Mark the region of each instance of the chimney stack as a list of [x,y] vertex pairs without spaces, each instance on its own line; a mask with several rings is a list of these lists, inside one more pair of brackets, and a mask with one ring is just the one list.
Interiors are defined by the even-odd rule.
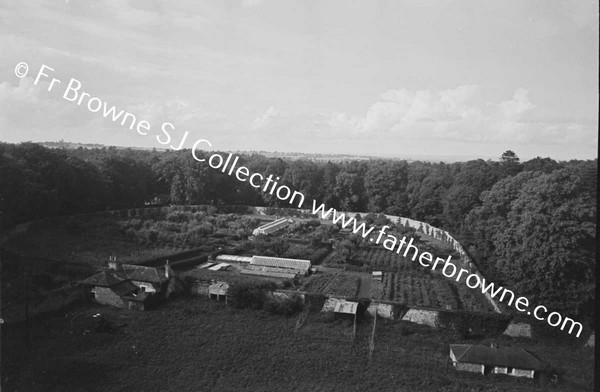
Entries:
[[118,265],[117,258],[116,256],[109,256],[108,267],[109,269],[116,270],[118,269]]

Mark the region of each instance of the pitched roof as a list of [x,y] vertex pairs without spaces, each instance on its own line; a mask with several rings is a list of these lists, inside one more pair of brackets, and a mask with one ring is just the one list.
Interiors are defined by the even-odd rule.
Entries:
[[217,282],[209,286],[209,294],[226,295],[229,287],[229,284],[225,282]]
[[253,256],[250,265],[259,265],[268,267],[272,267],[292,269],[301,270],[305,271],[309,269],[312,263],[308,260],[296,259],[282,258],[278,257],[258,256]]
[[129,281],[123,281],[109,288],[119,296],[124,296],[138,290],[138,287]]
[[122,264],[122,269],[127,279],[137,281],[153,283],[160,283],[167,280],[164,275],[164,273],[160,273],[157,268],[137,265]]
[[113,270],[106,270],[98,273],[80,282],[82,283],[95,286],[106,287],[111,287],[120,283],[126,279],[120,274]]
[[344,301],[340,301],[335,304],[334,312],[336,313],[355,314],[356,314],[358,303],[356,302]]
[[534,353],[525,349],[517,348],[500,347],[496,348],[480,345],[467,345],[457,344],[455,345],[450,345],[450,349],[456,359],[456,362],[480,364],[490,366],[510,367],[522,369],[537,370],[544,370],[549,366]]

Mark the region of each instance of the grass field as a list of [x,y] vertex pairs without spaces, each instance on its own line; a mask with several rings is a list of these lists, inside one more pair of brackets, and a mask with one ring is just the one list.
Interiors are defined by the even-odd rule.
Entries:
[[[368,343],[372,326],[370,320],[358,326],[356,342],[351,341],[352,327],[343,321],[333,321],[331,314],[309,314],[305,325],[295,334],[296,317],[287,318],[253,310],[238,310],[200,298],[181,298],[155,311],[137,312],[96,305],[80,306],[44,319],[31,321],[29,330],[30,344],[26,343],[24,325],[4,325],[2,337],[2,383],[6,391],[331,391],[469,391],[514,392],[535,391],[532,381],[499,375],[490,377],[456,372],[450,367],[446,373],[447,344],[462,342],[441,331],[402,322],[378,321],[373,360],[368,360]],[[553,387],[557,391],[592,391],[576,384],[583,383],[590,385],[593,379],[593,350],[547,345],[530,341],[514,342],[507,338],[498,343],[506,345],[514,344],[534,350],[543,358],[565,369],[569,384]],[[101,313],[115,324],[123,326],[115,334],[94,332],[95,313]]]

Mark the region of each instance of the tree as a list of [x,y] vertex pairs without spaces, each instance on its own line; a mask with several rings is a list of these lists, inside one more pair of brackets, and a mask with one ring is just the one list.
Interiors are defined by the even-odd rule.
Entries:
[[517,174],[521,169],[520,160],[516,154],[516,153],[511,150],[507,150],[501,155],[500,164],[501,162],[502,171],[505,176],[511,176]]
[[537,172],[524,172],[501,181],[485,194],[482,206],[474,210],[470,215],[468,221],[475,231],[475,245],[480,256],[480,266],[485,267],[485,273],[492,272],[494,279],[502,281],[512,290],[565,314],[591,316],[594,301],[595,243],[595,232],[596,210],[595,201],[584,191],[585,187],[580,173],[571,169],[560,169],[548,174]]

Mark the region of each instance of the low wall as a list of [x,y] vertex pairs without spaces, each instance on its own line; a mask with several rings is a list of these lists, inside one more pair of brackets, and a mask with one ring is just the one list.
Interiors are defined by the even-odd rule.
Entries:
[[424,325],[427,325],[431,327],[437,327],[437,323],[439,315],[439,312],[434,310],[429,310],[413,308],[408,310],[402,318],[402,320]]

